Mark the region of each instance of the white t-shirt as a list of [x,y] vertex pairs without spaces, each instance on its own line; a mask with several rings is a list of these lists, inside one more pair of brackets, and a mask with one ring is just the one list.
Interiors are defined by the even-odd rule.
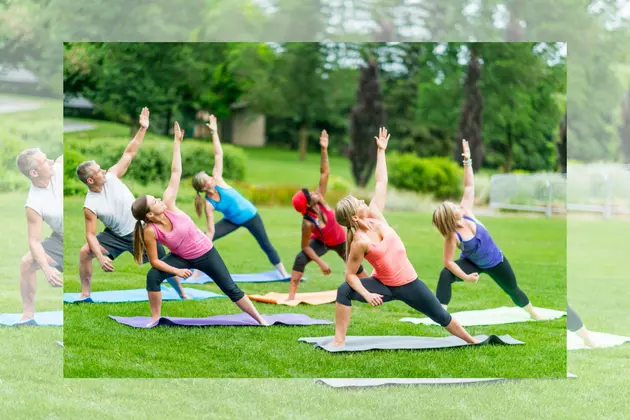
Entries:
[[26,207],[30,208],[39,214],[45,223],[49,225],[53,232],[63,236],[63,164],[61,161],[54,164],[52,177],[47,187],[43,188],[37,187],[31,184],[26,201]]
[[118,178],[114,175],[108,172],[106,175],[106,181],[101,192],[88,191],[83,207],[93,212],[102,223],[116,234],[120,236],[126,236],[132,233],[134,229],[136,221],[132,215],[131,208],[135,198],[126,185]]

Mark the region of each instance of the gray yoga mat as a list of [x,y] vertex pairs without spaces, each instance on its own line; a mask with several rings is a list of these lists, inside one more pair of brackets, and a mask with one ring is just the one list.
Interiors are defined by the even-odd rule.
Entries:
[[[492,382],[521,380],[523,379],[503,378],[321,378],[315,380],[315,383],[326,385],[333,388],[359,388],[389,386],[422,385],[471,385]],[[567,379],[573,379],[578,377],[571,373],[567,373]]]
[[468,346],[475,346],[492,344],[509,345],[523,345],[524,343],[515,339],[509,335],[495,336],[497,335],[478,335],[474,337],[480,341],[478,344],[468,344],[463,340],[454,336],[444,337],[395,336],[347,336],[345,346],[337,347],[328,345],[333,341],[334,336],[322,337],[310,337],[300,338],[299,341],[309,343],[321,348],[329,352],[354,352],[372,350],[415,350],[448,348]]

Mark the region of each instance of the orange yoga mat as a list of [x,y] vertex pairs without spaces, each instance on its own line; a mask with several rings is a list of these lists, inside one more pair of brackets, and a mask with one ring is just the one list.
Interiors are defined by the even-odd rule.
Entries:
[[290,306],[296,306],[302,303],[313,305],[320,305],[334,302],[336,300],[337,290],[329,290],[325,291],[308,293],[297,293],[294,300],[287,301],[288,295],[287,293],[279,293],[271,292],[264,295],[249,295],[250,299],[260,302],[272,304],[278,304]]

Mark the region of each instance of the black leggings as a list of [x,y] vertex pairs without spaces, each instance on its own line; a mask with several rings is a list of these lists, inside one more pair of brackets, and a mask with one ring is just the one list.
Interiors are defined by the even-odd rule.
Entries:
[[[319,240],[314,238],[310,240],[309,245],[314,251],[320,257],[327,253],[331,249],[335,251],[340,256],[345,263],[346,259],[346,246],[345,242],[334,246],[328,246]],[[293,271],[304,273],[305,267],[311,260],[302,250],[297,255],[293,267]],[[357,275],[364,271],[362,264],[356,272]]]
[[[526,307],[530,302],[526,294],[518,287],[513,269],[511,267],[508,260],[504,257],[503,261],[494,267],[487,269],[481,269],[468,259],[459,259],[454,262],[467,274],[476,273],[486,273],[500,286],[503,291],[509,295],[512,300],[518,307]],[[446,268],[443,268],[440,274],[436,291],[437,298],[442,304],[446,305],[450,302],[452,293],[451,289],[454,282],[463,280],[459,279]]]
[[[377,279],[372,277],[368,277],[359,279],[363,285],[369,292],[380,294],[384,303],[393,300],[399,300],[424,314],[441,326],[445,327],[451,322],[452,318],[450,314],[442,307],[436,297],[430,290],[425,283],[418,279],[401,286],[386,286]],[[351,301],[354,300],[366,302],[346,281],[338,287],[336,302],[345,306],[352,306]]]
[[254,236],[260,246],[267,256],[272,265],[276,265],[281,262],[280,257],[268,238],[263,222],[259,214],[256,214],[253,218],[239,225],[231,222],[224,218],[215,224],[215,231],[213,239],[215,241],[234,231],[242,226],[248,229],[250,233]]
[[581,319],[577,313],[568,305],[567,306],[567,329],[573,332],[577,331],[583,327],[583,323]]
[[[200,257],[190,260],[184,259],[171,253],[167,254],[161,261],[174,267],[180,269],[197,269],[210,276],[220,289],[234,302],[239,300],[244,297],[244,293],[233,281],[223,261],[215,247]],[[147,275],[147,290],[153,292],[159,292],[161,283],[168,278],[173,277],[173,274],[161,271],[155,268],[151,268]]]

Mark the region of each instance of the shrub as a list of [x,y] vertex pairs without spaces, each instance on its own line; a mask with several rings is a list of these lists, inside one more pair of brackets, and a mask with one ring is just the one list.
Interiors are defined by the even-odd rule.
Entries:
[[[144,185],[157,181],[167,182],[169,180],[172,157],[172,143],[165,141],[145,141],[138,152],[125,177],[135,180]],[[128,143],[127,139],[113,138],[106,138],[97,140],[87,140],[72,139],[66,150],[73,150],[89,159],[94,159],[104,168],[108,168],[114,165],[121,157]],[[201,170],[211,171],[213,164],[213,157],[212,144],[205,142],[186,140],[182,143],[182,155],[183,177],[188,177]],[[243,151],[231,145],[223,145],[224,155],[224,178],[231,180],[242,180],[245,175],[245,167],[246,157]]]
[[420,158],[414,154],[405,154],[393,153],[388,157],[389,181],[393,186],[400,189],[432,194],[439,199],[455,198],[461,195],[462,191],[462,171],[460,167],[450,159],[441,157]]

